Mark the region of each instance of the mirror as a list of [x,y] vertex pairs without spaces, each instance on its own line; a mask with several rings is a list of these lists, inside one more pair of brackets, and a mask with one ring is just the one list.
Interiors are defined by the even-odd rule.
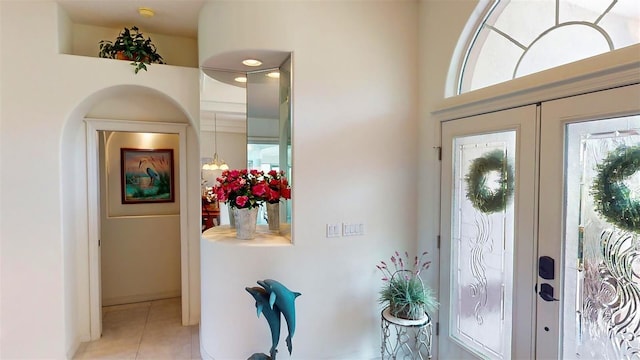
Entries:
[[[242,52],[219,55],[206,61],[201,70],[201,159],[202,165],[212,162],[215,154],[232,169],[248,168],[261,170],[265,172],[272,170],[283,171],[292,185],[292,143],[291,74],[292,66],[290,53],[261,51],[259,54]],[[214,185],[222,170],[202,170],[203,195],[207,194],[205,189]],[[291,201],[282,200],[280,208],[280,222],[291,224]],[[249,58],[261,60],[263,65],[253,68],[242,65],[242,60]],[[220,224],[229,224],[227,210],[221,206]],[[265,208],[261,206],[258,217],[258,224],[266,224]]]
[[[252,72],[247,74],[247,119],[247,168],[263,170],[266,174],[269,170],[284,171],[287,179],[291,180],[291,108],[290,104],[291,74],[291,61],[289,57],[279,68]],[[290,223],[291,213],[291,203],[287,200],[286,205],[280,207],[280,219],[286,219],[285,223]]]

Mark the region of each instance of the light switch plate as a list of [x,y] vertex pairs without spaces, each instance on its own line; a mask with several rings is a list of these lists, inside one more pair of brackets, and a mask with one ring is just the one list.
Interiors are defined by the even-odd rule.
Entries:
[[336,237],[340,237],[341,235],[341,231],[340,224],[326,224],[326,236],[327,238]]

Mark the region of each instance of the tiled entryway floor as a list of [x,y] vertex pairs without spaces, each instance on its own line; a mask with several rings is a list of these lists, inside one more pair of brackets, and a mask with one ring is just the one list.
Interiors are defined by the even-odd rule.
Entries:
[[112,306],[103,308],[103,330],[102,337],[96,341],[82,343],[73,359],[152,359],[156,360],[165,359],[200,359],[199,342],[199,331],[197,325],[185,327],[181,325],[181,298],[167,299],[123,305]]

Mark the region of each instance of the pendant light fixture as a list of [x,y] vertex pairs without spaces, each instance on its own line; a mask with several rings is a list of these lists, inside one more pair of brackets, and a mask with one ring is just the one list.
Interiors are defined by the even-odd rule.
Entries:
[[219,158],[217,152],[217,115],[218,114],[214,113],[214,155],[212,161],[208,163],[206,163],[202,166],[202,170],[228,170],[229,168],[225,161]]

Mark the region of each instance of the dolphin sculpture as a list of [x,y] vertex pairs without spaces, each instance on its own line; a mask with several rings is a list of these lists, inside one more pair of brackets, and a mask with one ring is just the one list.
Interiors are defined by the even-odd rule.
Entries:
[[291,340],[294,334],[296,325],[295,306],[295,299],[302,294],[300,293],[291,291],[277,280],[268,279],[261,281],[256,282],[264,288],[269,295],[269,304],[271,308],[278,308],[287,323],[288,333],[286,340],[287,347],[290,355],[292,351],[292,344]]
[[[272,307],[269,303],[270,296],[265,289],[258,287],[246,287],[245,290],[254,297],[256,302],[255,304],[257,311],[258,318],[262,312],[269,325],[272,337],[272,346],[270,350],[270,355],[269,359],[276,360],[277,346],[279,342],[281,324],[280,311],[278,307]],[[255,354],[248,359],[260,359],[260,354]]]

